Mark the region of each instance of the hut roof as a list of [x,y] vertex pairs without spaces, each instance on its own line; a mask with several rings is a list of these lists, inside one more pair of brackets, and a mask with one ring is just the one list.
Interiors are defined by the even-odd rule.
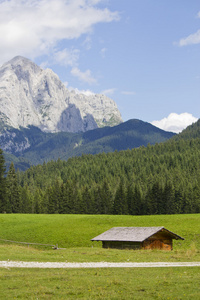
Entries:
[[183,241],[183,238],[172,232],[168,230],[163,227],[114,227],[109,230],[99,235],[91,240],[92,241],[125,241],[138,242],[142,242],[148,238],[159,232],[163,232],[167,234],[173,239],[182,239]]

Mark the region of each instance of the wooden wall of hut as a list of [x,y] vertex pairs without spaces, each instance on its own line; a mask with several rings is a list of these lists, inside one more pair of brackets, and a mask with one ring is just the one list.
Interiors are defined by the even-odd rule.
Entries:
[[127,242],[117,241],[103,241],[102,243],[102,247],[105,248],[109,248],[113,249],[111,248],[118,249],[132,249],[137,250],[135,249],[140,249],[142,248],[142,244],[139,242],[133,242],[125,241]]
[[168,251],[172,250],[172,240],[168,239],[167,241],[167,239],[163,240],[159,239],[148,239],[142,243],[142,248],[145,249],[151,249],[166,250]]

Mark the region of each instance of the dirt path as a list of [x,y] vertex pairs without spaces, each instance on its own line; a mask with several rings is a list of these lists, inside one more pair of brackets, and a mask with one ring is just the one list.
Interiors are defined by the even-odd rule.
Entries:
[[137,263],[131,262],[119,263],[99,262],[79,263],[75,262],[71,263],[65,262],[36,262],[4,261],[0,261],[0,268],[128,268],[149,267],[200,267],[200,262],[149,262]]

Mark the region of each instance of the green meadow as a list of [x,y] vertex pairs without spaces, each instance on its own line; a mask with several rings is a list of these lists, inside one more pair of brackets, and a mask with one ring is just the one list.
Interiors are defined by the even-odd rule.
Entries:
[[42,215],[38,214],[0,214],[0,238],[16,241],[49,244],[58,244],[58,246],[63,248],[82,247],[101,247],[101,242],[90,242],[91,239],[101,233],[113,227],[120,226],[163,226],[169,230],[176,233],[184,238],[184,241],[174,241],[174,249],[188,249],[192,243],[195,243],[196,247],[200,247],[200,214],[159,215],[141,216],[119,215],[77,215],[71,214],[67,215],[57,214],[46,214]]
[[[61,250],[53,250],[52,247],[23,245],[0,241],[0,260],[32,261],[87,262],[107,261],[115,262],[182,261],[200,261],[200,214],[178,215],[134,216],[86,215],[39,215],[17,214],[0,214],[0,238],[14,241],[58,245]],[[151,268],[119,269],[115,268],[107,269],[10,269],[0,269],[0,299],[120,299],[200,299],[200,272],[199,267],[175,268]],[[186,240],[174,240],[173,251],[143,250],[126,250],[102,249],[101,242],[91,242],[90,239],[115,226],[163,226],[181,236]]]
[[174,300],[187,299],[200,299],[200,287],[199,283],[200,277],[199,272],[199,268],[195,267],[189,268],[144,268],[126,269],[127,268],[96,269],[20,269],[0,270],[0,299],[7,299],[69,299],[117,299],[122,300],[131,299],[161,299],[159,300],[168,299]]
[[[62,261],[113,261],[127,261],[128,258],[131,261],[160,261],[167,259],[190,260],[192,256],[196,260],[200,260],[200,214],[176,215],[137,216],[93,215],[52,215],[20,214],[0,214],[0,239],[12,240],[12,241],[58,245],[59,248],[65,248],[58,250],[52,250],[52,247],[40,246],[30,246],[0,241],[0,251],[1,259],[19,260]],[[126,250],[102,249],[101,242],[91,242],[92,238],[109,229],[118,226],[163,226],[168,229],[184,238],[184,240],[174,240],[173,245],[173,251],[138,251]]]

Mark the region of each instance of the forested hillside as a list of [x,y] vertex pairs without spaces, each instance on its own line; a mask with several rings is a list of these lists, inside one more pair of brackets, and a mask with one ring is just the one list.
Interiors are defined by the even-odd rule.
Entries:
[[32,165],[42,164],[45,161],[56,160],[59,158],[65,160],[74,156],[79,156],[83,154],[94,154],[112,152],[116,150],[124,150],[142,146],[142,145],[147,146],[148,143],[153,144],[165,141],[176,134],[162,130],[154,126],[149,123],[133,119],[113,127],[106,127],[79,133],[60,132],[56,133],[48,133],[42,132],[39,128],[32,126],[26,128],[14,129],[8,128],[0,133],[0,145],[3,147],[4,151],[8,151],[10,154],[6,153],[5,157],[7,166],[14,160],[16,169],[25,170]]
[[174,137],[175,140],[185,139],[200,138],[200,118],[198,121],[189,126],[179,134],[175,136]]
[[[12,164],[7,175],[7,195],[1,204],[1,212],[44,213],[72,213],[105,214],[129,214],[133,215],[148,214],[200,213],[200,138],[185,138],[181,135],[166,142],[152,146],[142,147],[135,149],[111,153],[94,155],[83,155],[80,157],[71,158],[66,161],[59,160],[32,167],[26,171],[16,173]],[[183,134],[188,137],[187,130]],[[191,126],[187,129],[191,132]],[[194,129],[199,126],[198,122]]]

